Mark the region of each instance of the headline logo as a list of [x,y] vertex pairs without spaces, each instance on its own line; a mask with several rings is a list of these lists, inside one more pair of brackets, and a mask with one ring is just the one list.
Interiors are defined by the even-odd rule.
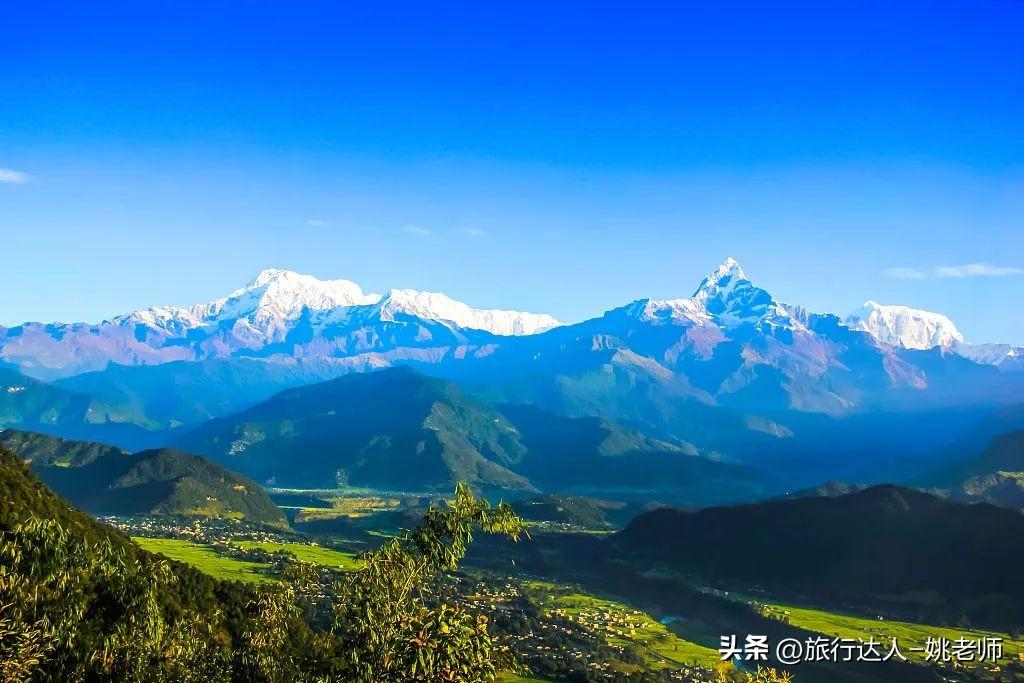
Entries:
[[783,638],[772,646],[767,635],[746,635],[741,642],[737,635],[723,635],[720,639],[719,653],[723,661],[730,660],[765,662],[773,660],[785,665],[793,665],[805,662],[871,662],[908,661],[904,652],[918,654],[927,662],[995,663],[1003,657],[1003,639],[998,637],[946,639],[929,637],[922,646],[901,646],[896,637],[887,643],[870,637],[866,639],[811,637],[802,640],[795,638]]

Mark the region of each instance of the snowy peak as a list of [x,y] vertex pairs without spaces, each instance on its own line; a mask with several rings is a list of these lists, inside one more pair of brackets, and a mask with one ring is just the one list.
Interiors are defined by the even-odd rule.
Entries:
[[692,299],[706,303],[705,305],[716,302],[724,304],[737,297],[742,298],[754,290],[767,293],[754,286],[746,276],[743,270],[733,258],[729,257],[705,278],[694,293]]
[[225,297],[208,303],[187,307],[157,306],[116,319],[117,323],[135,322],[173,334],[201,327],[215,327],[225,324],[247,326],[260,333],[272,336],[274,332],[283,330],[287,323],[298,319],[305,310],[324,311],[340,307],[376,303],[380,298],[378,294],[364,294],[360,287],[351,281],[337,280],[322,281],[314,277],[280,269],[264,269],[254,279]]
[[478,310],[443,294],[405,289],[393,289],[385,296],[365,292],[355,283],[345,279],[325,280],[283,269],[264,269],[254,279],[225,297],[209,303],[187,307],[159,306],[116,319],[116,323],[139,323],[171,335],[180,335],[191,329],[228,327],[251,338],[281,339],[298,319],[307,313],[322,323],[339,323],[350,319],[349,313],[362,311],[361,315],[377,315],[381,320],[394,321],[397,314],[453,324],[463,328],[483,330],[499,335],[526,335],[538,333],[562,324],[550,315],[500,310]]
[[393,289],[379,303],[381,319],[394,320],[396,315],[407,315],[429,320],[451,323],[463,328],[484,330],[497,335],[514,336],[535,334],[562,325],[559,321],[548,315],[505,310],[481,310],[472,308],[441,293],[403,289]]
[[256,278],[246,284],[238,291],[255,289],[266,286],[274,282],[279,280],[300,277],[302,276],[292,271],[274,268],[269,268],[261,271]]
[[703,292],[714,291],[719,291],[724,287],[728,287],[730,282],[748,281],[746,276],[743,270],[734,258],[729,257],[704,279],[694,294],[694,298],[699,297]]
[[632,314],[649,321],[704,325],[713,323],[723,327],[729,327],[766,320],[775,324],[786,321],[790,318],[786,311],[777,304],[769,293],[753,284],[735,259],[729,257],[706,277],[702,281],[690,299],[659,300],[646,299],[636,302],[627,308]]
[[316,311],[325,311],[333,308],[376,303],[381,297],[376,294],[366,294],[356,283],[342,279],[322,281],[312,276],[279,269],[265,269],[255,279],[226,297],[209,305],[215,315],[226,315],[230,317],[241,317],[262,311],[274,316],[293,320],[305,309]]
[[893,346],[922,350],[937,347],[948,349],[963,342],[964,338],[951,320],[942,314],[896,305],[883,305],[873,301],[867,301],[861,308],[850,315],[846,320],[846,325],[853,329],[867,332],[879,342]]

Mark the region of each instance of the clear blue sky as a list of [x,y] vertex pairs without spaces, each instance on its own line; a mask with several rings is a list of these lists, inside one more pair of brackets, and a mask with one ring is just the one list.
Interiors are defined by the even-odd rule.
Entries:
[[223,295],[269,265],[357,281],[370,291],[409,286],[444,291],[475,306],[541,310],[574,321],[642,296],[688,296],[706,271],[731,254],[763,287],[813,310],[847,312],[868,298],[946,312],[973,340],[1024,342],[1024,208],[1024,2],[1005,0],[769,3],[709,2],[649,4],[475,3],[462,5],[302,2],[47,3],[16,0],[5,5],[0,31],[0,325],[32,320],[95,320],[156,303],[195,303]]

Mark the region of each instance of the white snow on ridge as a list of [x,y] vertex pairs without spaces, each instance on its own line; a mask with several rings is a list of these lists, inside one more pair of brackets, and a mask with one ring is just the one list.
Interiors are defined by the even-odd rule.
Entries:
[[356,283],[346,280],[322,280],[282,269],[266,269],[250,282],[225,297],[209,303],[188,307],[158,306],[116,318],[115,323],[136,322],[172,334],[178,334],[198,327],[218,327],[226,324],[247,329],[256,336],[281,337],[305,311],[316,313],[318,321],[335,323],[349,319],[349,309],[375,306],[383,319],[393,320],[396,313],[411,315],[424,319],[448,322],[464,328],[484,330],[497,335],[527,335],[541,332],[563,324],[549,315],[515,311],[474,309],[443,294],[410,290],[393,290],[386,296],[364,292]]
[[634,303],[632,307],[636,314],[643,320],[654,322],[666,322],[702,325],[710,324],[713,320],[704,306],[692,299],[682,299],[660,300],[645,299]]
[[964,338],[951,320],[945,315],[898,305],[883,305],[869,300],[858,310],[846,318],[846,325],[852,329],[866,332],[882,343],[903,348],[923,350],[938,347],[947,349],[964,342]]
[[549,315],[497,309],[487,310],[474,309],[441,293],[404,289],[393,289],[379,303],[381,318],[393,321],[395,314],[411,315],[424,319],[448,322],[464,328],[485,330],[497,335],[516,336],[536,334],[561,325],[559,321]]
[[848,327],[868,333],[880,343],[909,349],[924,350],[938,347],[964,357],[978,364],[1009,367],[1024,356],[1024,348],[1008,344],[992,343],[967,343],[951,319],[942,314],[901,306],[885,306],[869,300],[862,308],[849,316],[845,322]]
[[968,343],[957,343],[952,347],[955,352],[979,364],[998,365],[1002,363],[1019,357],[1024,356],[1024,348],[1007,344],[993,343],[974,344]]
[[[809,314],[804,309],[777,301],[765,290],[753,284],[736,261],[729,257],[705,278],[690,298],[662,300],[642,299],[634,302],[623,309],[631,316],[652,324],[669,324],[681,326],[714,326],[724,329],[744,324],[756,324],[765,328],[783,328],[813,335],[808,328]],[[938,347],[969,359],[976,363],[998,366],[1008,361],[1015,363],[1024,357],[1024,348],[1005,344],[969,344],[947,315],[896,305],[883,305],[870,300],[843,321],[848,328],[870,334],[878,343],[899,348],[925,350]]]

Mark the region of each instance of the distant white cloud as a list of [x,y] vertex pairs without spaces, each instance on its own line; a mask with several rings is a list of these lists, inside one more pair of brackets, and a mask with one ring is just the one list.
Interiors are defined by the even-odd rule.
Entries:
[[488,235],[487,231],[483,229],[474,227],[466,227],[462,231],[465,235],[473,237],[483,237]]
[[7,168],[0,168],[0,183],[20,184],[29,181],[30,176],[26,173]]
[[407,233],[420,237],[424,237],[428,236],[432,234],[432,230],[420,226],[414,225],[408,225],[403,227],[403,230]]
[[947,266],[935,267],[934,272],[936,277],[951,278],[980,277],[998,277],[1024,274],[1024,270],[1014,267],[997,266],[985,263],[972,263],[958,266]]
[[928,276],[923,271],[908,267],[895,267],[885,270],[885,274],[889,277],[905,279],[923,279]]
[[1014,267],[998,266],[980,262],[954,266],[938,266],[925,270],[903,266],[888,268],[883,272],[889,277],[907,279],[944,278],[995,277],[1018,275],[1024,273],[1024,269]]
[[330,225],[330,222],[325,220],[319,219],[306,219],[306,225],[314,227],[326,227]]

